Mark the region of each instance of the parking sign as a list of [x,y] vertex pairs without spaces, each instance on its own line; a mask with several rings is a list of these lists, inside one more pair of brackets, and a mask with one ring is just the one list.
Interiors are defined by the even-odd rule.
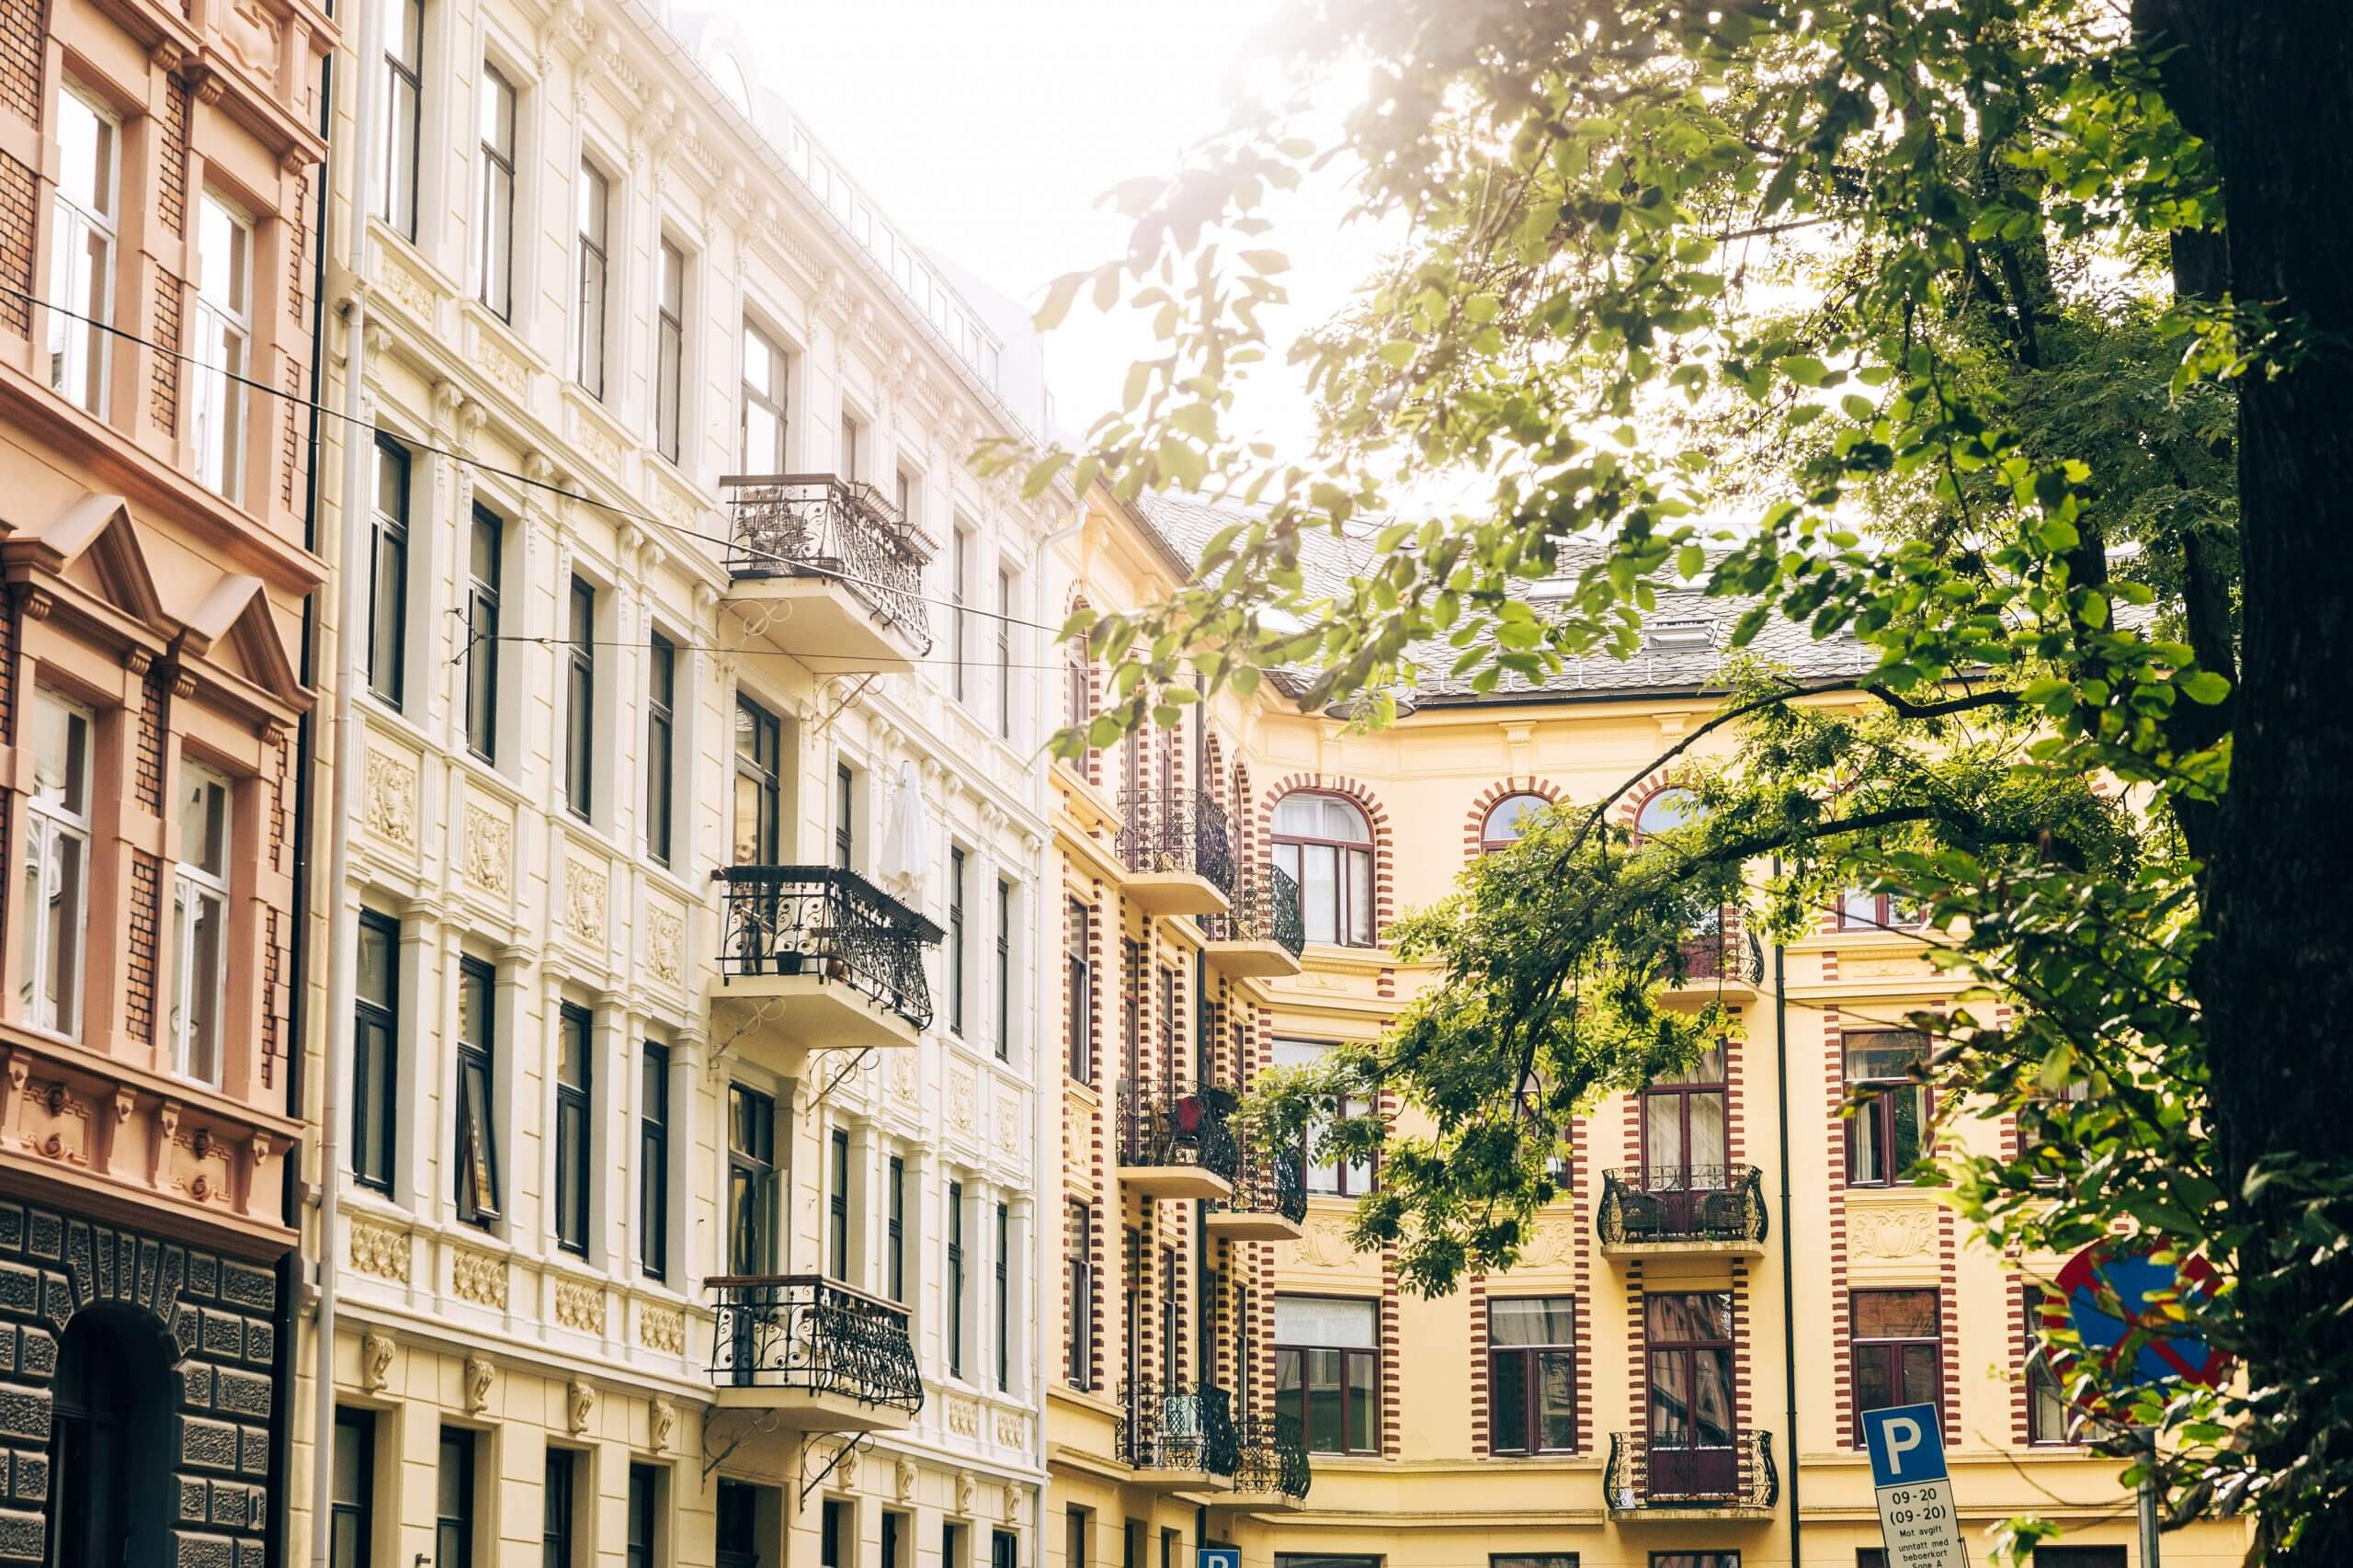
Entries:
[[1241,1568],[1241,1554],[1237,1547],[1201,1547],[1197,1550],[1197,1568]]
[[1929,1403],[1867,1411],[1861,1421],[1881,1522],[1887,1568],[1965,1568],[1967,1560],[1953,1502],[1937,1407]]

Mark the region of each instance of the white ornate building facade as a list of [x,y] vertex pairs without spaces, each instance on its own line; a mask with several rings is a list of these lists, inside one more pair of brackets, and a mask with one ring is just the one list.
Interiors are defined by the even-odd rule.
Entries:
[[1043,779],[1029,760],[1053,714],[1037,673],[1044,513],[972,478],[961,455],[1038,417],[1025,323],[1011,341],[884,219],[772,97],[754,94],[718,30],[629,3],[360,0],[336,63],[332,363],[326,520],[350,583],[328,630],[350,784],[314,898],[309,1110],[325,1131],[309,1175],[320,1302],[301,1322],[305,1369],[331,1345],[331,1390],[312,1374],[297,1430],[293,1543],[342,1568],[848,1563],[967,1568],[1034,1561],[1044,1472],[1040,1403],[1038,1012]]

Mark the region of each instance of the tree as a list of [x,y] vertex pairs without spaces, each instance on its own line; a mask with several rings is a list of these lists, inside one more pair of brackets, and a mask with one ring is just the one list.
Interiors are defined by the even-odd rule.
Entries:
[[[1421,1289],[1512,1256],[1571,1107],[1688,1057],[1700,1030],[1652,1005],[1695,914],[1738,901],[1785,925],[1827,890],[1860,881],[1918,901],[1954,962],[2020,1005],[2017,1020],[1941,1019],[1935,1073],[2045,1131],[2028,1159],[1950,1172],[1984,1227],[2061,1246],[2119,1217],[2224,1269],[2226,1290],[2179,1308],[2245,1360],[2246,1397],[2160,1396],[2177,1510],[2251,1508],[2264,1562],[2353,1561],[2353,1052],[2346,1049],[2353,717],[2333,689],[2353,639],[2353,554],[2339,542],[2352,464],[2350,17],[2335,6],[2215,0],[1731,0],[1705,8],[1653,0],[1323,0],[1302,8],[1301,73],[1369,66],[1372,91],[1332,147],[1250,115],[1174,178],[1120,191],[1136,223],[1127,256],[1050,290],[1049,323],[1082,291],[1152,313],[1165,346],[1080,449],[1031,454],[1026,483],[1211,489],[1251,507],[1166,603],[1073,624],[1116,668],[1120,704],[1097,729],[1173,721],[1194,676],[1249,690],[1275,665],[1313,666],[1305,701],[1356,698],[1377,723],[1400,683],[1440,662],[1481,683],[1540,678],[1566,657],[1630,647],[1661,583],[1679,577],[1741,604],[1736,645],[1778,616],[1876,651],[1858,710],[1749,668],[1716,720],[1740,735],[1733,761],[1699,778],[1705,820],[1637,845],[1587,802],[1477,869],[1461,897],[1410,922],[1399,939],[1445,965],[1446,985],[1327,1077],[1281,1079],[1256,1114],[1299,1125],[1343,1076],[1391,1085],[1431,1114],[1426,1140],[1348,1121],[1321,1134],[1335,1151],[1385,1139],[1390,1185],[1358,1211],[1358,1239],[1394,1242]],[[1232,429],[1233,383],[1267,353],[1256,313],[1282,291],[1260,199],[1325,155],[1353,160],[1365,210],[1401,216],[1409,234],[1349,312],[1292,347],[1319,402],[1320,446],[1287,458]],[[1374,568],[1326,593],[1302,574],[1302,540],[1379,518]],[[1438,472],[1487,476],[1489,503],[1472,516],[1418,516],[1404,499]],[[1559,573],[1575,587],[1537,613],[1514,586]]]

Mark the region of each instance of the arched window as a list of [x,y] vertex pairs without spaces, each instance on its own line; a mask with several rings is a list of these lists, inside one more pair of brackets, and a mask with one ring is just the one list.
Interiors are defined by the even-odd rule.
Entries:
[[1481,834],[1482,853],[1488,853],[1506,848],[1518,841],[1525,830],[1526,818],[1549,807],[1550,802],[1539,795],[1522,792],[1506,796],[1489,809],[1483,823]]
[[1706,813],[1698,796],[1688,789],[1671,787],[1657,791],[1647,798],[1638,810],[1635,825],[1637,834],[1645,836],[1669,831],[1701,820]]
[[1312,941],[1370,947],[1375,941],[1372,834],[1361,809],[1344,797],[1308,791],[1288,795],[1277,804],[1271,824],[1274,862],[1298,881],[1306,936]]
[[83,1309],[70,1320],[58,1346],[51,1426],[49,1517],[52,1568],[119,1568],[126,1562],[162,1562],[165,1552],[160,1513],[150,1505],[171,1486],[166,1437],[176,1426],[163,1392],[177,1386],[162,1326],[126,1308],[100,1305]]

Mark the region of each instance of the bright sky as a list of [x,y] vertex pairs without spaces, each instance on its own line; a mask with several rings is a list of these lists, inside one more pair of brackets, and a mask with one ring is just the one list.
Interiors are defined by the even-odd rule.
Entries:
[[[1051,278],[1121,254],[1129,223],[1096,199],[1124,179],[1173,171],[1184,149],[1224,126],[1233,94],[1265,74],[1268,51],[1253,47],[1278,0],[724,0],[773,52],[764,74],[893,221],[915,238],[1034,309]],[[1267,242],[1291,254],[1290,319],[1267,318],[1278,344],[1341,306],[1370,253],[1366,236],[1339,229],[1342,197],[1327,189],[1272,210],[1278,227]],[[1060,422],[1075,435],[1117,403],[1127,366],[1154,348],[1148,330],[1121,307],[1107,318],[1083,300],[1047,344],[1047,371]],[[1292,378],[1261,373],[1261,385],[1244,391],[1241,423],[1296,439],[1308,430]]]

